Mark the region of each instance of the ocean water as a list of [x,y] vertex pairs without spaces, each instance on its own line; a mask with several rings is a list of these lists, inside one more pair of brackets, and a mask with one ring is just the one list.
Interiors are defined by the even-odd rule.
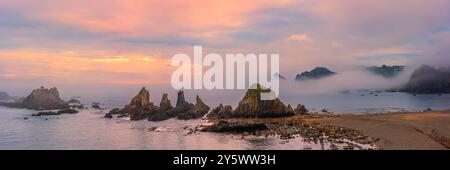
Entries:
[[[0,149],[110,149],[150,149],[154,150],[167,149],[286,149],[327,149],[327,145],[323,147],[319,144],[309,143],[304,143],[300,137],[294,140],[286,141],[273,137],[266,138],[236,135],[231,135],[200,132],[188,135],[189,130],[184,127],[192,128],[203,123],[202,120],[193,120],[185,121],[172,119],[160,122],[136,121],[132,122],[126,119],[108,119],[102,118],[107,111],[102,111],[90,109],[82,110],[79,114],[68,115],[37,117],[29,116],[38,111],[0,107]],[[376,113],[382,111],[394,111],[405,110],[409,111],[422,110],[426,108],[439,109],[450,109],[450,95],[413,95],[402,93],[386,93],[353,92],[349,93],[342,93],[322,95],[309,95],[283,96],[283,101],[287,103],[303,103],[311,110],[327,109],[337,113]],[[112,108],[124,104],[128,101],[110,100],[106,99],[104,107]],[[153,127],[158,127],[156,131],[149,131]],[[204,100],[208,103],[213,100]]]

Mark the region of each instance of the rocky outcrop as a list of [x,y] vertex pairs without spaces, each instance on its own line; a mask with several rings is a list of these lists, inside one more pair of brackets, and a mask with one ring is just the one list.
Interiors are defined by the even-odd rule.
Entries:
[[211,112],[207,117],[210,119],[214,119],[227,118],[225,117],[229,116],[233,115],[234,112],[231,105],[223,106],[221,103],[218,107],[214,108]]
[[368,67],[367,70],[377,75],[379,75],[386,78],[392,78],[399,74],[400,73],[404,70],[405,66],[392,66],[382,65],[381,67],[375,66]]
[[136,96],[132,98],[131,102],[127,105],[125,107],[122,111],[129,115],[131,120],[140,120],[148,118],[151,114],[155,112],[157,109],[151,101],[150,103],[150,96],[149,91],[144,88],[146,87],[143,87],[140,92]]
[[203,129],[202,130],[202,131],[209,132],[220,132],[233,133],[252,132],[262,130],[267,130],[268,128],[265,124],[261,123],[253,123],[235,122],[231,122],[223,121],[223,120],[214,124]]
[[336,74],[335,72],[331,71],[328,69],[324,67],[317,67],[313,69],[314,70],[304,72],[300,74],[297,74],[296,78],[294,79],[297,81],[311,80],[318,79],[331,76]]
[[271,93],[270,89],[265,89],[258,84],[257,83],[256,88],[252,89],[248,89],[243,99],[239,103],[238,107],[234,111],[231,117],[255,117],[259,118],[272,117],[279,117],[290,116],[294,115],[294,111],[283,103],[277,98],[273,100],[261,100],[261,93]]
[[193,108],[193,104],[190,103],[185,100],[184,91],[180,90],[178,93],[178,96],[176,106],[173,111],[174,114],[177,115],[181,114],[186,113]]
[[4,105],[9,107],[18,108],[23,108],[37,110],[45,110],[66,109],[71,107],[65,102],[65,101],[60,98],[59,94],[58,89],[54,87],[49,89],[42,87],[41,88],[33,90],[30,95],[29,95],[24,99],[21,101],[13,103],[3,104]]
[[159,110],[162,111],[167,111],[173,109],[173,105],[172,107],[171,102],[168,98],[168,94],[166,93],[164,93],[161,100],[160,105],[160,106]]
[[210,108],[210,107],[205,104],[200,98],[197,94],[196,100],[196,104],[188,111],[179,115],[178,114],[178,119],[186,120],[189,119],[195,119],[200,118],[207,114],[209,112]]
[[204,116],[209,111],[209,107],[197,96],[197,101],[195,105],[190,103],[185,100],[184,93],[183,91],[179,91],[178,94],[177,105],[174,107],[172,106],[167,94],[163,94],[159,107],[154,105],[150,100],[150,95],[148,91],[144,88],[131,100],[130,104],[127,105],[122,109],[115,108],[105,115],[105,118],[113,118],[113,115],[119,115],[119,117],[128,116],[130,117],[130,120],[138,120],[147,119],[150,121],[160,121],[165,120],[176,117],[179,119],[196,119]]
[[406,92],[418,94],[433,94],[450,93],[450,72],[442,71],[430,66],[424,65],[414,71],[410,78],[408,82],[405,86],[401,91]]
[[63,109],[56,112],[50,111],[38,112],[37,114],[33,114],[30,116],[52,116],[66,114],[74,114],[78,113],[78,111],[73,109]]
[[300,104],[298,104],[295,110],[294,109],[295,113],[302,115],[307,114],[309,112],[304,105]]
[[160,121],[169,119],[173,117],[173,105],[172,107],[171,102],[168,98],[168,94],[164,93],[166,94],[163,94],[160,104],[160,106],[155,113],[149,116],[148,120],[151,121]]

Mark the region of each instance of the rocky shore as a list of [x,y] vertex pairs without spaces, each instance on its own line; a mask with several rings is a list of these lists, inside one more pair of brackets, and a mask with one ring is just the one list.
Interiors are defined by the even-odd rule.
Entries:
[[321,124],[312,120],[314,119],[328,117],[337,117],[339,116],[325,115],[320,116],[318,115],[294,115],[296,116],[281,118],[267,118],[263,119],[251,118],[233,118],[217,120],[214,120],[212,125],[201,129],[201,131],[234,134],[249,135],[262,136],[266,137],[275,136],[281,139],[286,140],[292,139],[300,136],[306,142],[324,145],[327,144],[334,148],[338,145],[344,145],[348,149],[363,149],[362,145],[369,145],[375,147],[375,143],[380,139],[371,137],[359,131],[344,127]]

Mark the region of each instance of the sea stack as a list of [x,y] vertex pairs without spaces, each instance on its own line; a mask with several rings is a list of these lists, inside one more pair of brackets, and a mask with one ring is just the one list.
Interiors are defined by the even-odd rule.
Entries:
[[65,102],[65,101],[60,98],[59,93],[57,88],[55,87],[48,89],[44,87],[41,87],[41,88],[33,90],[26,98],[21,101],[16,102],[12,103],[4,103],[2,104],[8,107],[19,108],[23,108],[37,110],[46,110],[67,109],[71,107]]
[[189,111],[182,113],[178,116],[178,119],[186,120],[189,119],[195,119],[200,118],[207,114],[209,112],[210,108],[210,107],[205,104],[200,98],[197,94],[196,101],[196,103]]
[[286,105],[277,98],[273,100],[261,100],[261,93],[270,93],[271,91],[270,89],[266,89],[257,83],[256,88],[248,89],[243,99],[240,101],[238,106],[232,115],[232,117],[254,117],[259,118],[274,117],[278,117],[291,116],[295,114],[292,108],[287,107]]
[[141,120],[147,118],[151,113],[155,112],[157,108],[155,107],[153,103],[150,102],[150,96],[149,91],[144,88],[146,87],[143,87],[140,92],[136,96],[132,98],[131,102],[127,105],[125,107],[122,112],[125,112],[129,114],[131,120]]
[[193,108],[193,104],[190,103],[185,100],[184,92],[185,91],[181,90],[178,92],[178,96],[176,106],[173,111],[175,115],[177,115],[181,114],[186,113]]
[[150,92],[144,88],[131,100],[130,104],[126,105],[123,109],[114,109],[105,115],[105,118],[113,118],[113,115],[120,115],[118,117],[129,116],[131,121],[138,120],[147,119],[150,121],[161,121],[176,117],[176,118],[185,120],[190,119],[195,119],[200,118],[207,114],[210,108],[197,96],[197,101],[195,105],[190,103],[185,100],[184,92],[179,90],[178,95],[177,103],[176,108],[172,106],[167,94],[163,94],[159,107],[154,105],[150,100]]

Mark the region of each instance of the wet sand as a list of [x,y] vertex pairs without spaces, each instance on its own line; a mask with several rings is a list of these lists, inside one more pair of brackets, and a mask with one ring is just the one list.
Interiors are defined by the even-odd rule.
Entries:
[[375,143],[379,148],[389,150],[406,149],[421,150],[450,149],[450,110],[446,110],[444,111],[414,112],[415,113],[394,113],[371,115],[345,115],[337,117],[309,118],[309,121],[313,121],[322,124],[350,128],[361,132],[369,136],[381,139]]

